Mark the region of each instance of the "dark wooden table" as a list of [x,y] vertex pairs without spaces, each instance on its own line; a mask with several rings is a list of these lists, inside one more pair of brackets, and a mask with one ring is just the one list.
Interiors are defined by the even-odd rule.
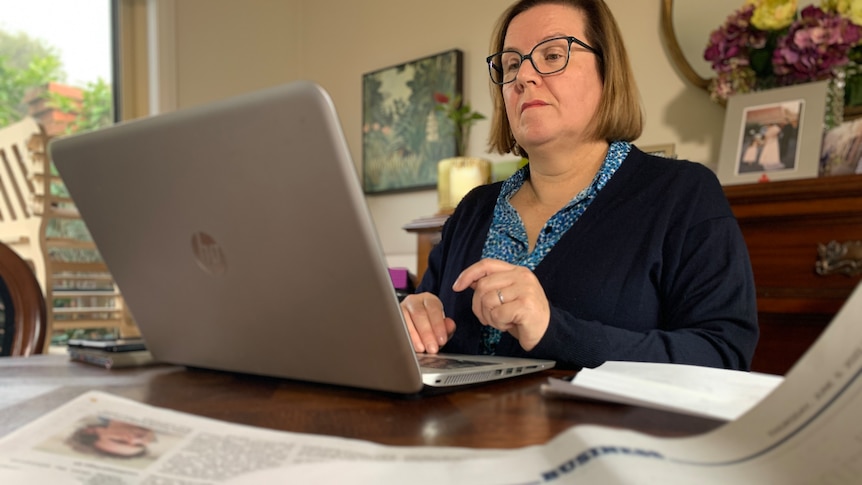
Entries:
[[279,430],[354,438],[392,445],[464,446],[482,448],[513,448],[544,443],[572,426],[586,424],[626,428],[662,436],[683,436],[701,433],[721,426],[721,422],[632,406],[545,397],[540,392],[540,386],[549,376],[562,377],[567,372],[555,370],[435,395],[406,397],[348,388],[163,365],[134,369],[109,370],[69,361],[62,355],[42,355],[25,358],[0,358],[0,437],[88,390],[100,390],[152,405],[225,421]]

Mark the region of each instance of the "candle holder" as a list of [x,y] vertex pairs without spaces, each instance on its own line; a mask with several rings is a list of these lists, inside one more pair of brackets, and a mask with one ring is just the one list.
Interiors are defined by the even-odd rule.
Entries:
[[472,157],[453,157],[438,161],[438,212],[451,212],[468,192],[474,188],[491,182],[491,164],[488,160]]

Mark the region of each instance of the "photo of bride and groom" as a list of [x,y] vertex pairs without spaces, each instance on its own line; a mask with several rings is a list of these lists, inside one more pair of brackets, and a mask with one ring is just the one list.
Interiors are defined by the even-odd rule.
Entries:
[[799,122],[804,102],[801,100],[776,104],[756,106],[745,110],[742,139],[740,145],[736,174],[795,169],[797,161],[798,149]]

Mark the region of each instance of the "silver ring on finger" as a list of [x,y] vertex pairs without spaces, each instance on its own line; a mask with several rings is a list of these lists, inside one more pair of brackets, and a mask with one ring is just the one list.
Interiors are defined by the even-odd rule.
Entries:
[[505,303],[504,298],[500,289],[496,290],[497,296],[501,305]]

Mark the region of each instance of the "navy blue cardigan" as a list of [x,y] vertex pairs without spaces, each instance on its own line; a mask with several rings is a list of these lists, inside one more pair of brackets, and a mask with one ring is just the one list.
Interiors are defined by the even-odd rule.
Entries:
[[[546,334],[532,351],[525,352],[511,335],[504,333],[496,354],[553,359],[563,368],[595,367],[608,360],[669,362],[749,370],[758,337],[755,287],[746,245],[716,176],[702,164],[650,156],[634,147],[621,166],[574,226],[567,232],[534,271],[551,304],[551,320]],[[444,226],[441,241],[431,252],[428,268],[416,292],[429,291],[440,296],[447,316],[452,317],[458,326],[452,338],[441,351],[474,354],[480,353],[481,325],[471,311],[472,289],[457,294],[450,289],[461,270],[480,259],[501,182],[476,188],[464,198]]]

